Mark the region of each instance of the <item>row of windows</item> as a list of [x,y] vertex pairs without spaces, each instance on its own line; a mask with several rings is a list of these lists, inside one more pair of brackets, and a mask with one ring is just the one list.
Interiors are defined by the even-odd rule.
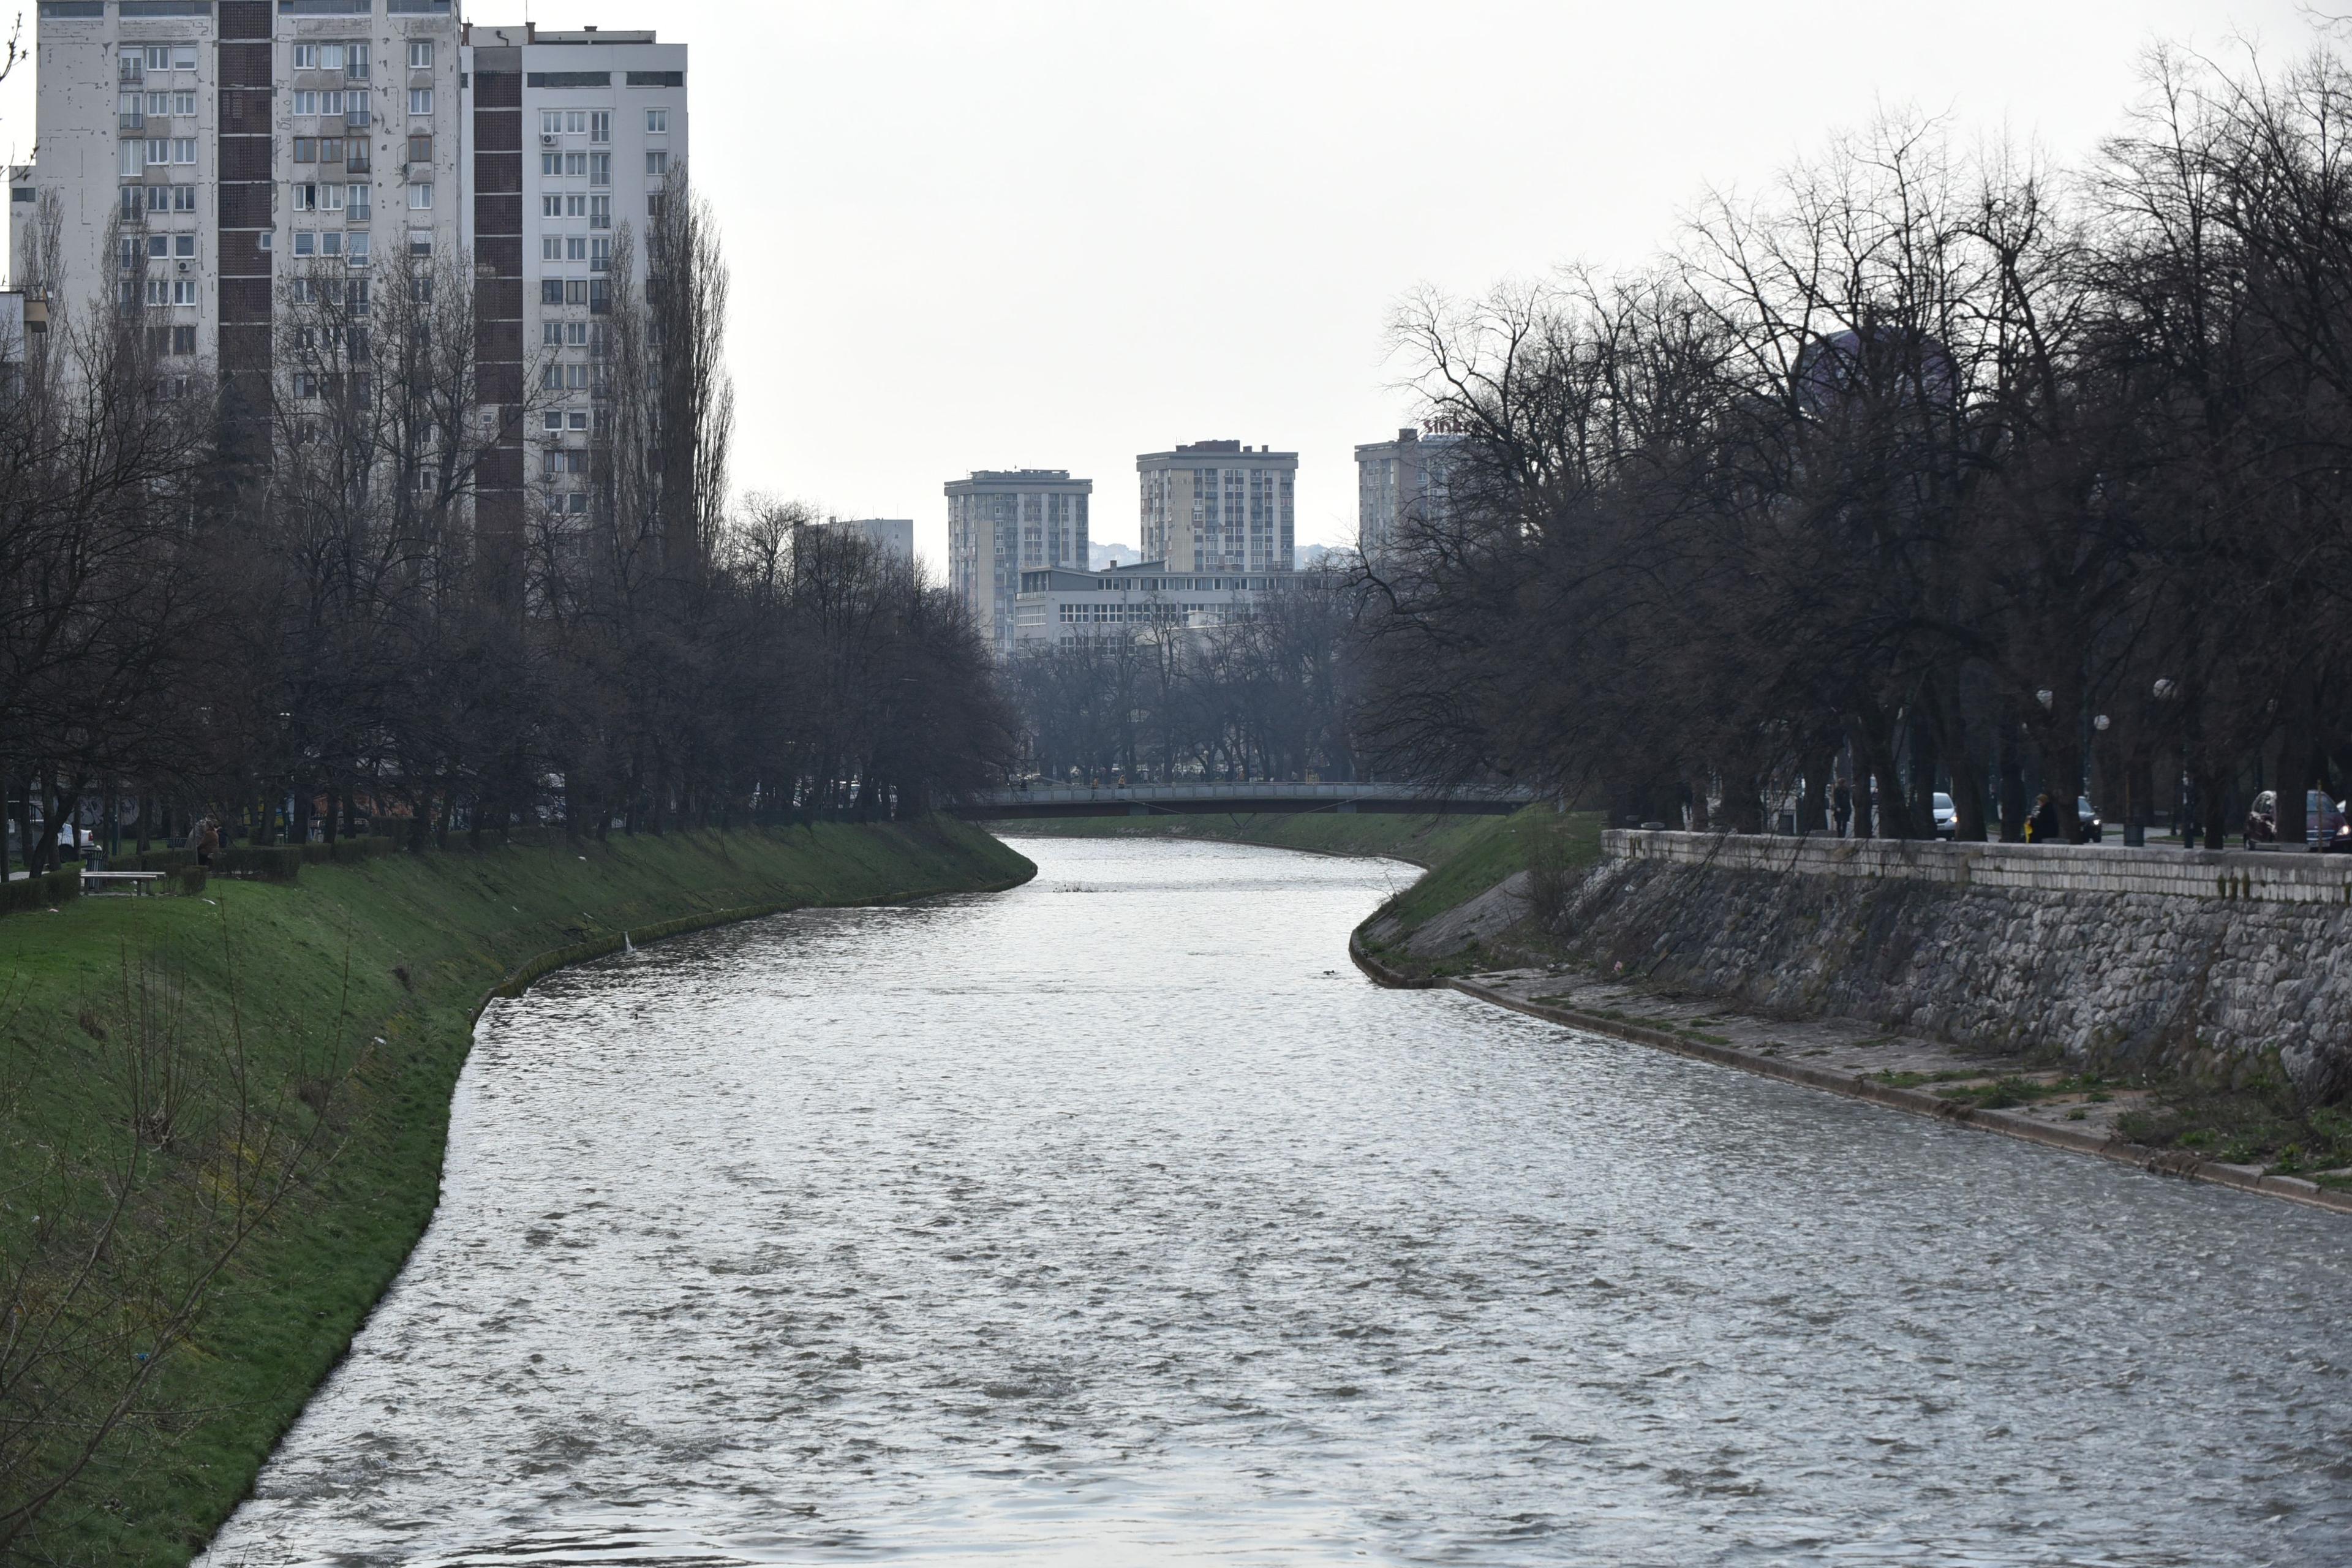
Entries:
[[[612,110],[545,110],[541,111],[541,135],[588,134],[592,143],[609,143],[612,139]],[[667,134],[667,109],[656,108],[644,110],[646,131],[648,135]]]
[[135,178],[143,174],[148,168],[176,164],[186,166],[195,164],[198,139],[194,137],[124,141],[120,145],[120,172],[124,178]]
[[551,219],[588,217],[591,228],[608,228],[612,226],[612,199],[610,195],[578,193],[551,193],[542,195],[542,218]]
[[[199,280],[193,278],[150,278],[143,280],[143,303],[149,307],[194,306],[198,301]],[[118,286],[118,302],[127,308],[139,303],[142,298],[140,280],[123,279]]]
[[541,282],[540,303],[543,306],[586,305],[599,313],[608,312],[610,308],[610,283],[604,279],[543,279]]
[[[593,185],[610,185],[612,182],[611,156],[610,153],[574,151],[545,151],[541,153],[542,177],[586,177]],[[657,180],[666,176],[668,169],[668,153],[665,149],[648,150],[645,155],[646,175]]]
[[[366,231],[317,230],[296,229],[293,234],[293,254],[299,257],[341,257],[355,267],[364,267],[372,258],[372,237]],[[407,253],[412,258],[427,258],[433,254],[433,236],[430,230],[415,229],[409,231]],[[274,249],[274,233],[266,230],[256,237],[258,248],[266,252]]]
[[[355,220],[372,216],[373,185],[365,184],[326,184],[303,182],[291,184],[291,210],[298,212],[347,212]],[[420,187],[411,186],[413,192]]]
[[196,186],[184,184],[127,185],[121,188],[121,212],[125,218],[139,218],[147,213],[194,213]]
[[156,44],[123,48],[119,56],[118,80],[123,83],[142,83],[147,73],[173,70],[194,71],[197,64],[197,47],[194,44]]
[[[295,44],[292,48],[292,68],[341,71],[353,79],[369,79],[372,59],[371,46],[363,42],[335,43]],[[424,67],[429,68],[431,61],[429,43],[423,58]],[[417,56],[412,46],[411,63],[416,64]]]
[[589,261],[596,271],[609,271],[614,241],[609,237],[577,236],[544,236],[542,239],[542,261]]
[[[371,209],[373,185],[298,182],[289,186],[291,210],[301,212],[350,211],[354,217],[367,215]],[[407,184],[407,207],[415,211],[431,211],[435,205],[435,185],[428,181]]]
[[194,258],[196,254],[196,237],[193,232],[174,235],[159,234],[143,237],[123,237],[120,242],[119,259],[123,271],[134,270],[142,254],[151,260]]
[[122,129],[137,128],[147,118],[193,117],[197,113],[196,94],[192,90],[125,92],[119,95],[119,111]]
[[542,323],[542,344],[551,347],[588,347],[600,356],[606,352],[606,329],[604,323],[549,321]]

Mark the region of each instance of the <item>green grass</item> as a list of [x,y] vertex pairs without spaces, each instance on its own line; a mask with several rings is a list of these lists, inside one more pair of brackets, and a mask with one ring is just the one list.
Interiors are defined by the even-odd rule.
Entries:
[[[436,1207],[450,1091],[467,1052],[476,1007],[492,985],[552,951],[582,957],[619,941],[752,909],[880,900],[1022,881],[1034,868],[976,828],[940,823],[616,837],[605,847],[509,847],[307,867],[293,884],[213,880],[205,899],[85,899],[0,921],[0,1248],[12,1265],[57,1248],[58,1232],[94,1213],[102,1163],[132,1145],[121,1087],[141,1001],[132,971],[160,973],[189,1038],[242,1041],[257,1083],[289,1086],[327,1122],[335,1154],[234,1258],[188,1341],[159,1363],[138,1421],[93,1464],[18,1552],[32,1562],[181,1564],[209,1538],[397,1270]],[[242,1153],[194,1136],[149,1155],[160,1176],[115,1257],[140,1257]],[[136,1343],[140,1306],[122,1308],[123,1329]],[[0,1476],[20,1496],[29,1476]]]

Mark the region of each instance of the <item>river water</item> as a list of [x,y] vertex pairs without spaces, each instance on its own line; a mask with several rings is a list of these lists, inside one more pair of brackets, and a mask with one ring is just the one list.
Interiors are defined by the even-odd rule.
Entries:
[[692,937],[550,979],[488,1016],[456,1100],[443,1206],[402,1278],[215,1547],[211,1564],[2172,1564],[2352,1563],[2352,1221],[1975,1134],[1544,1025],[1445,993],[1380,992],[1348,966],[1345,934],[1410,868],[1227,846],[1017,840],[1042,869],[1024,889],[912,908],[802,913]]

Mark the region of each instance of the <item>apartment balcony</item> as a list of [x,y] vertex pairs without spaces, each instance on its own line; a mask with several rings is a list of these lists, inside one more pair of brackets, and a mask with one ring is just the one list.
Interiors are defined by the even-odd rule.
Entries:
[[143,129],[146,122],[146,117],[142,111],[121,111],[118,117],[119,130],[133,130]]

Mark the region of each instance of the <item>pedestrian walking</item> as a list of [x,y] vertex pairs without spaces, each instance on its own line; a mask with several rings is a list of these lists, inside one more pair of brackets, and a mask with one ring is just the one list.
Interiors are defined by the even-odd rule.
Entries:
[[1853,811],[1853,795],[1849,783],[1842,778],[1837,780],[1832,792],[1832,807],[1835,836],[1843,838],[1846,836]]
[[220,842],[220,837],[215,819],[207,817],[199,824],[194,841],[198,867],[209,868]]
[[2044,791],[2038,797],[2036,809],[2028,826],[2030,841],[2040,843],[2062,843],[2066,841],[2057,805],[2052,795]]

